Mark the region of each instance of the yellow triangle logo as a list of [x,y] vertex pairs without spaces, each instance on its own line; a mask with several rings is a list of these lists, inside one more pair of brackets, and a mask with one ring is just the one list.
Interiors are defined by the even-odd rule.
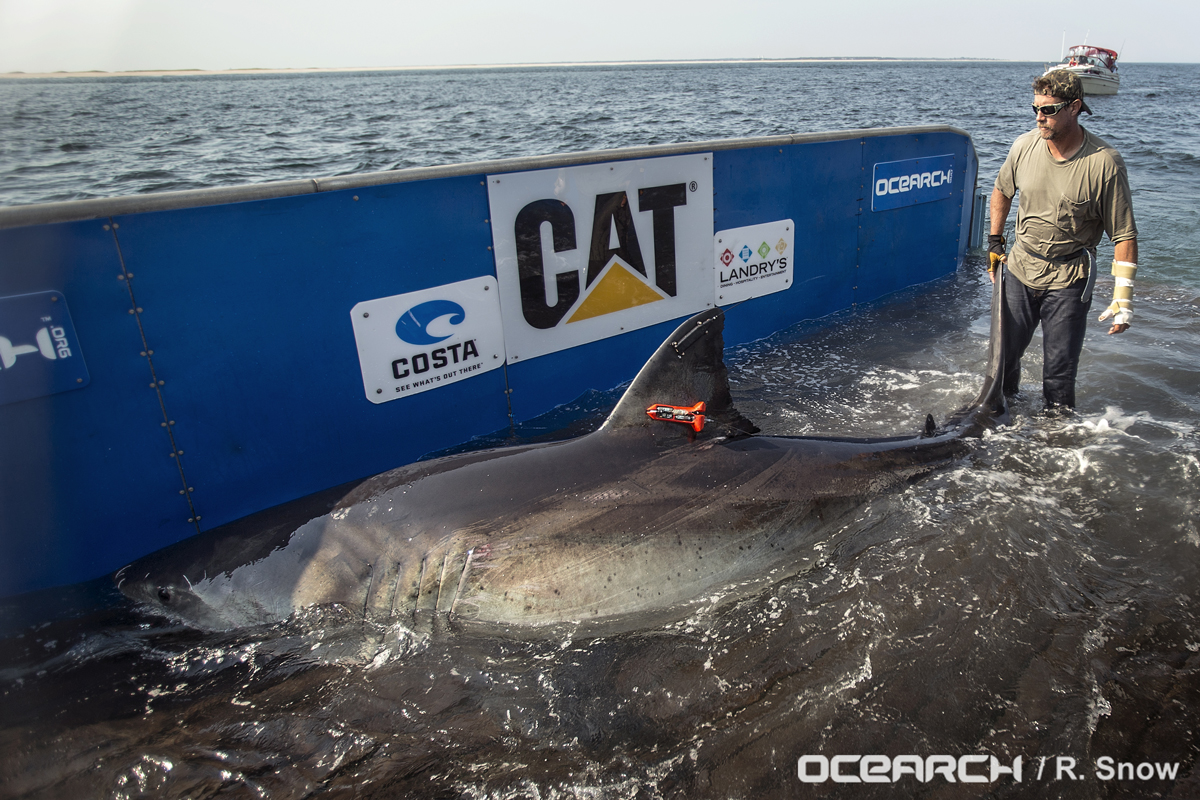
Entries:
[[585,299],[567,321],[567,324],[662,300],[664,298],[636,276],[618,260],[614,259],[607,270],[599,280]]

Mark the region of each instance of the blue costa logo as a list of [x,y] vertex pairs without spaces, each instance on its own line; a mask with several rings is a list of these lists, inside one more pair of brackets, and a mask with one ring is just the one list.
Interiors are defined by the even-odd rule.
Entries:
[[432,300],[413,307],[403,314],[396,323],[396,334],[402,340],[413,345],[423,346],[437,343],[449,338],[451,334],[436,336],[430,333],[428,329],[433,322],[448,317],[449,325],[460,325],[465,319],[465,311],[459,304],[448,300]]

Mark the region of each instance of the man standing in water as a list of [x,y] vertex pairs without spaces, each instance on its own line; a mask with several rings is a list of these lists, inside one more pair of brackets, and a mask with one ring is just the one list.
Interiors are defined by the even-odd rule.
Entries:
[[[1113,302],[1098,319],[1113,319],[1109,334],[1119,334],[1130,328],[1132,287],[1137,268],[1137,236],[1125,163],[1115,149],[1079,125],[1079,115],[1088,109],[1079,77],[1062,69],[1034,80],[1034,110],[1038,126],[1015,141],[999,173],[990,202],[989,271],[994,283],[997,264],[1005,261],[1009,273],[1003,322],[1005,355],[1004,391],[1012,396],[1019,389],[1020,360],[1040,322],[1043,335],[1043,390],[1047,411],[1071,411],[1075,405],[1075,382],[1096,273],[1095,248],[1105,232],[1114,244],[1113,274],[1116,278]],[[1014,196],[1020,190],[1013,251],[1006,256],[1003,232]]]

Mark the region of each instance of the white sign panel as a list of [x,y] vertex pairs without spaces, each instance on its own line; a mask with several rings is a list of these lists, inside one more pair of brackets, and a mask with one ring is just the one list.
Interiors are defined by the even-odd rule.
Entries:
[[410,293],[360,302],[350,310],[366,396],[372,403],[379,404],[450,384],[503,366],[503,337],[497,283],[493,277],[487,276]]
[[711,257],[713,206],[711,154],[703,153],[488,176],[489,203],[508,361],[514,363],[691,314],[713,304]]
[[787,289],[793,284],[795,242],[793,221],[789,219],[721,231],[714,236],[714,248],[717,305],[727,305]]

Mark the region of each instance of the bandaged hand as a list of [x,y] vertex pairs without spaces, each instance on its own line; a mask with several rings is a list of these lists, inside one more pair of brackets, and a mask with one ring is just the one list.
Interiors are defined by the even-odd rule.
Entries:
[[1006,253],[1006,238],[1001,234],[989,234],[988,239],[989,262],[988,271],[995,272],[999,263],[1006,263],[1007,258]]
[[1112,302],[1100,316],[1098,321],[1103,321],[1110,318],[1114,321],[1110,333],[1121,332],[1131,325],[1132,311],[1131,303],[1134,281],[1138,265],[1134,263],[1114,260],[1112,266],[1112,274],[1115,278],[1114,293]]

